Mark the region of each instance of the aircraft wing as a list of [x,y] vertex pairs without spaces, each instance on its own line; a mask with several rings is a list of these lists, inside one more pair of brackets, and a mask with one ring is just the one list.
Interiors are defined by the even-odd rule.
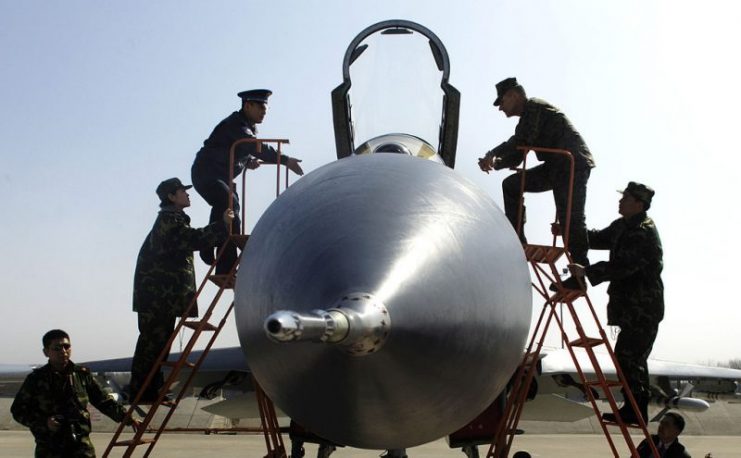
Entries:
[[521,419],[527,421],[543,421],[572,422],[594,416],[594,412],[592,408],[589,404],[569,399],[561,395],[553,393],[544,393],[537,396],[525,405]]
[[[228,347],[224,348],[210,349],[192,383],[194,395],[204,398],[211,399],[220,393],[226,397],[231,397],[232,394],[253,391],[254,389],[245,357],[240,347]],[[129,382],[132,357],[82,362],[81,365],[87,367],[94,373],[108,384],[115,393],[122,393],[124,388]],[[189,360],[194,363],[202,355],[203,351],[193,351]],[[176,362],[180,357],[180,353],[172,353],[168,359]],[[180,382],[184,382],[189,374],[187,370],[180,374]],[[167,368],[162,369],[167,377]]]
[[[649,359],[649,368],[651,387],[654,394],[653,403],[660,406],[692,411],[705,411],[708,407],[706,400],[726,399],[732,401],[739,399],[738,384],[741,379],[741,370]],[[526,406],[522,419],[535,420],[546,420],[554,409],[565,411],[556,421],[574,421],[582,413],[584,418],[594,414],[589,405],[584,386],[580,383],[577,369],[568,351],[564,349],[544,352],[540,361],[539,375],[535,380],[537,394]],[[608,379],[615,379],[615,368],[607,354],[596,354],[598,361],[603,372]],[[587,379],[594,379],[594,372],[586,354],[579,353],[576,358]],[[572,402],[583,403],[587,410],[580,411],[573,409]],[[606,400],[599,390],[594,390],[596,398]],[[621,395],[616,390],[615,397],[620,401]]]
[[[202,371],[208,371],[235,370],[248,371],[247,362],[240,347],[227,347],[211,349],[205,359],[200,369]],[[95,372],[130,372],[132,357],[121,358],[90,361],[79,363]],[[194,361],[200,357],[203,351],[192,351],[190,360]],[[168,359],[172,361],[179,359],[181,353],[172,353]]]
[[[690,380],[707,378],[712,379],[724,379],[741,380],[741,370],[661,360],[649,359],[649,372],[652,377],[665,376],[680,380]],[[562,372],[576,373],[575,365],[567,350],[560,350],[548,351],[541,360],[542,374],[547,375]],[[606,374],[615,375],[615,370],[608,354],[597,354],[600,365]],[[577,355],[580,364],[586,373],[593,373],[586,354]]]
[[0,364],[0,397],[10,397],[14,396],[29,373],[37,366],[35,365],[7,364]]
[[[527,404],[523,414],[522,420],[573,422],[591,416],[593,412],[578,379],[576,367],[567,350],[550,350],[541,356],[539,376],[535,380],[537,395]],[[193,395],[211,399],[220,393],[226,400],[211,405],[204,410],[230,418],[250,418],[259,416],[251,393],[254,389],[246,360],[240,347],[211,349],[193,382]],[[659,404],[677,400],[718,399],[739,400],[738,383],[741,379],[741,370],[658,360],[649,360],[650,382],[656,391],[663,391],[668,396],[654,401]],[[132,357],[81,362],[117,392],[128,384]],[[34,365],[6,365],[0,365],[0,396],[13,396]],[[615,370],[607,354],[597,354],[598,360],[603,371],[608,378],[615,376]],[[578,360],[586,376],[594,375],[586,355],[577,355]],[[676,407],[691,410],[704,410],[701,404],[682,405],[680,401]],[[193,362],[203,353],[197,350],[192,355]],[[179,353],[170,355],[171,360],[179,359]],[[683,390],[682,397],[676,395]]]
[[[689,382],[696,386],[693,392],[706,393],[715,399],[719,395],[729,395],[733,398],[737,390],[737,382],[741,380],[741,370],[736,369],[651,359],[648,362],[650,376],[652,384],[662,384],[667,381],[671,383],[682,382]],[[541,375],[545,376],[563,373],[576,375],[576,368],[567,350],[554,350],[546,353],[541,360]],[[607,354],[596,354],[597,358],[604,373],[609,376],[615,376],[614,365]],[[577,359],[585,374],[592,375],[593,371],[586,354],[578,354]]]

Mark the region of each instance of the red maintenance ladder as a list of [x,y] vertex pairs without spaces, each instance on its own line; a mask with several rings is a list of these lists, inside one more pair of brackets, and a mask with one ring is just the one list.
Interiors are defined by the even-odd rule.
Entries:
[[[629,425],[622,420],[612,389],[621,388],[626,395],[625,402],[629,402],[637,413],[638,408],[620,367],[606,333],[585,290],[574,290],[563,287],[556,264],[560,260],[570,264],[572,260],[568,248],[568,242],[573,188],[574,162],[573,157],[569,151],[557,149],[536,147],[520,147],[525,159],[521,168],[516,171],[522,175],[517,229],[520,234],[522,223],[527,156],[530,151],[563,156],[569,160],[570,166],[569,187],[565,222],[556,222],[561,231],[554,231],[552,245],[537,245],[527,244],[523,246],[527,260],[533,273],[532,286],[537,293],[544,301],[540,315],[522,361],[517,370],[508,393],[502,419],[486,458],[506,458],[510,450],[532,381],[537,371],[541,351],[549,328],[553,321],[557,323],[561,338],[573,361],[585,394],[595,412],[613,455],[619,458],[619,453],[610,431],[613,427],[617,427],[633,457],[638,457],[636,446],[629,432]],[[617,380],[608,380],[600,366],[595,352],[596,348],[603,348],[609,355],[616,370]],[[597,399],[606,399],[617,419],[616,423],[604,421],[597,403]],[[639,429],[650,445],[655,458],[660,456],[650,436],[644,421],[640,419]],[[563,304],[572,320],[574,330],[568,331],[563,319],[557,312],[557,306]],[[593,380],[587,377],[577,356],[578,352],[585,353],[593,373]],[[579,316],[597,330],[597,336],[588,336]],[[562,246],[557,246],[556,232],[562,233]],[[548,290],[551,284],[557,284],[557,290],[554,294]],[[584,304],[578,308],[574,303],[578,301]]]
[[[199,286],[193,299],[177,324],[158,360],[148,375],[140,391],[133,400],[126,413],[125,420],[120,423],[102,456],[107,458],[115,447],[124,448],[122,457],[130,457],[136,448],[141,445],[147,445],[144,457],[149,456],[175,410],[186,393],[193,379],[227,320],[234,306],[234,300],[230,301],[217,324],[212,324],[213,315],[226,290],[234,288],[239,262],[235,263],[227,275],[213,275],[216,263],[222,256],[227,243],[223,244],[217,255],[216,261],[209,269],[205,277]],[[253,380],[261,419],[262,431],[265,437],[267,452],[266,458],[286,458],[286,453],[273,403],[265,394],[257,382]],[[141,397],[158,372],[165,367],[169,368],[169,373],[156,401],[147,410],[139,428],[135,429],[132,437],[128,439],[121,439],[126,420],[130,419],[135,411],[144,412],[140,405]],[[290,142],[284,139],[262,139],[246,138],[235,141],[230,149],[230,174],[234,169],[234,155],[237,145],[244,143],[255,143],[258,153],[264,143],[277,143],[276,172],[276,198],[280,191],[280,168],[281,146]],[[188,317],[188,315],[209,282],[213,283],[219,288],[201,319]],[[168,361],[169,349],[181,331],[186,328],[193,331],[178,360]],[[232,234],[230,226],[228,240],[243,249],[250,235],[244,234],[246,205],[242,205],[242,229],[240,234]],[[184,370],[189,370],[186,381],[174,389],[178,392],[173,400],[166,399],[166,395],[179,379],[179,375]],[[203,335],[207,336],[205,348],[194,362],[189,359],[196,344]],[[168,409],[160,424],[152,426],[156,414],[160,407]],[[244,200],[245,192],[245,174],[242,173],[242,195]],[[229,196],[229,208],[233,208],[233,188]],[[285,187],[288,187],[288,169],[286,168]],[[233,185],[233,176],[229,177],[230,189]]]

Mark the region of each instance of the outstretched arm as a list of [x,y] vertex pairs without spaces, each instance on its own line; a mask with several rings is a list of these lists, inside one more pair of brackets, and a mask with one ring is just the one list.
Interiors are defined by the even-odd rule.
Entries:
[[291,157],[288,160],[286,164],[289,170],[290,170],[300,176],[304,175],[304,173],[302,168],[299,163],[303,161],[302,160]]

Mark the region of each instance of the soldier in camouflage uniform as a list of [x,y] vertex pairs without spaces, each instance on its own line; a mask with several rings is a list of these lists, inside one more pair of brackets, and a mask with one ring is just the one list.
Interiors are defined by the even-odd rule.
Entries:
[[[586,224],[584,211],[588,177],[595,164],[589,149],[579,133],[564,114],[544,100],[527,97],[524,89],[515,78],[508,78],[496,84],[498,96],[493,104],[508,117],[520,116],[514,136],[486,153],[484,157],[479,159],[479,166],[483,172],[518,166],[523,160],[523,153],[515,148],[523,146],[555,148],[570,150],[574,159],[574,178],[569,237],[569,248],[573,261],[582,265],[588,265],[587,251]],[[537,158],[544,163],[527,170],[525,181],[525,192],[538,192],[553,191],[559,221],[564,225],[566,218],[570,169],[569,162],[565,157],[546,153],[536,153]],[[502,184],[505,212],[512,225],[516,228],[522,175],[515,173],[506,178]],[[525,215],[524,208],[520,238],[526,244],[524,233]],[[563,286],[575,288],[579,285],[572,279],[568,279]]]
[[[211,223],[219,220],[224,210],[228,208],[230,189],[229,152],[232,145],[237,140],[256,137],[257,133],[256,125],[262,123],[267,111],[268,98],[273,91],[262,89],[238,92],[241,102],[241,108],[222,120],[214,129],[197,154],[191,170],[192,180],[196,190],[212,207],[210,218]],[[260,162],[276,163],[277,151],[269,145],[262,145],[259,154],[254,143],[241,143],[235,150],[234,165],[231,177],[236,178],[247,168],[253,169],[259,166]],[[228,274],[238,258],[236,246],[230,241],[225,248],[216,266],[216,274]],[[299,175],[304,175],[300,164],[301,160],[283,155],[280,164],[285,164],[290,170]],[[237,193],[233,191],[233,209],[236,215],[232,229],[233,233],[240,233],[239,207],[239,201]],[[199,256],[206,264],[214,264],[214,249],[202,249]]]
[[[222,219],[200,229],[190,228],[190,217],[182,211],[191,204],[187,190],[193,186],[184,186],[178,178],[172,178],[161,182],[156,191],[160,199],[160,211],[153,227],[143,243],[138,256],[134,279],[133,310],[138,312],[138,327],[140,333],[132,363],[130,389],[132,397],[140,390],[150,370],[165,347],[174,329],[176,319],[184,314],[196,292],[193,251],[213,247],[226,239],[227,229],[234,217],[234,213],[228,209],[223,212]],[[141,398],[141,402],[151,402],[155,400],[164,381],[160,371]],[[197,303],[190,309],[189,316],[198,316]]]
[[[12,415],[16,421],[30,428],[36,443],[35,456],[47,458],[70,458],[95,457],[95,451],[89,436],[91,429],[90,415],[87,408],[89,402],[103,413],[118,422],[124,421],[125,412],[121,405],[101,387],[87,368],[75,365],[70,359],[71,353],[71,346],[68,334],[60,329],[48,331],[42,338],[44,354],[48,357],[48,364],[36,369],[28,375],[16,396],[11,407]],[[127,424],[138,424],[138,422],[129,418]]]
[[[615,347],[615,355],[645,421],[647,416],[647,408],[650,398],[649,377],[647,361],[657,334],[659,324],[664,314],[663,283],[661,278],[663,253],[660,239],[655,224],[646,212],[650,207],[654,191],[645,185],[630,181],[619,203],[619,213],[623,216],[604,229],[588,231],[589,247],[593,249],[610,249],[609,260],[586,267],[575,263],[569,266],[573,276],[581,277],[586,275],[592,285],[610,281],[608,289],[609,301],[607,308],[608,324],[621,327]],[[637,415],[627,401],[620,410],[621,419],[630,423],[637,423]],[[614,415],[610,413],[602,416],[607,420],[614,421]]]

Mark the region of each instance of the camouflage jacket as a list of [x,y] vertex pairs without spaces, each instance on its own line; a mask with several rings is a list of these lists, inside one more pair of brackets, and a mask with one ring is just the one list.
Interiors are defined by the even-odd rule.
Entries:
[[[166,314],[181,316],[187,308],[194,296],[196,291],[193,252],[198,249],[213,247],[224,240],[227,234],[226,225],[220,220],[200,229],[190,228],[190,217],[181,211],[167,206],[160,211],[152,229],[144,241],[139,252],[134,278],[133,311]],[[191,311],[190,316],[197,316],[197,304]]]
[[655,223],[643,212],[628,219],[620,218],[601,230],[590,230],[588,234],[590,249],[610,249],[609,261],[598,262],[586,268],[586,274],[592,284],[596,285],[604,281],[611,281],[608,288],[609,302],[607,308],[608,324],[622,326],[640,322],[658,323],[663,319],[664,311],[663,284],[661,276],[663,265],[662,258],[663,254],[661,242]]
[[[229,179],[229,150],[235,141],[246,138],[256,138],[256,126],[250,123],[241,111],[235,111],[216,126],[208,138],[204,141],[204,145],[197,154],[193,167],[193,174],[199,176],[208,176],[220,179],[228,184]],[[234,179],[243,171],[249,158],[253,157],[268,163],[275,163],[277,155],[273,147],[263,144],[259,154],[256,150],[256,145],[252,143],[242,143],[235,148]],[[281,158],[281,164],[286,164],[289,157],[284,154]]]
[[[509,139],[487,153],[489,157],[502,157],[502,168],[515,166],[521,163],[523,159],[523,153],[515,148],[520,146],[544,147],[570,150],[574,158],[575,169],[578,170],[595,167],[595,163],[589,149],[579,133],[574,127],[564,113],[544,100],[531,98],[526,101],[523,113],[516,127],[515,134]],[[537,158],[547,164],[558,167],[566,167],[567,163],[563,157],[546,153],[536,153]]]
[[28,375],[15,397],[11,410],[14,419],[31,430],[38,446],[52,446],[59,441],[58,435],[64,431],[52,432],[47,425],[48,418],[55,415],[64,415],[64,421],[74,424],[77,433],[88,436],[91,430],[90,415],[87,408],[89,402],[103,413],[119,423],[126,416],[123,407],[108,393],[99,384],[88,369],[70,362],[62,372],[57,372],[48,364],[35,370]]

